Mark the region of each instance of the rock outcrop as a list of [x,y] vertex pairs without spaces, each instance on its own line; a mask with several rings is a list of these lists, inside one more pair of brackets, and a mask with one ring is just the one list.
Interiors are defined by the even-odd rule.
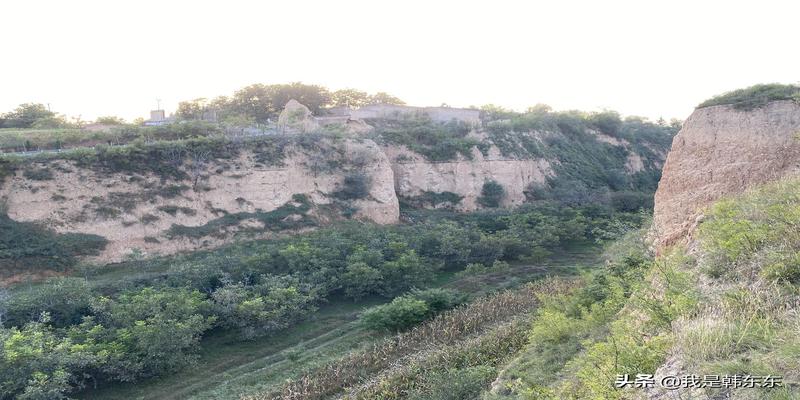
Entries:
[[312,132],[319,129],[320,125],[315,119],[310,110],[304,105],[293,99],[291,99],[285,106],[278,119],[278,125],[284,132],[291,133],[305,133]]
[[725,196],[741,193],[750,188],[797,173],[800,169],[800,105],[792,101],[776,101],[757,109],[745,111],[724,105],[697,109],[687,120],[674,140],[664,166],[662,176],[655,197],[654,224],[654,235],[659,248],[688,239],[702,217],[704,207]]

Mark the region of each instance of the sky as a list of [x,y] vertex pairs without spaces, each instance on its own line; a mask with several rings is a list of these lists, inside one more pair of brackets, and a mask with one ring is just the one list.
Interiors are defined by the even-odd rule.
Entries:
[[575,0],[539,1],[415,1],[343,0],[307,1],[168,1],[3,0],[0,6],[0,113],[26,102],[48,103],[52,110],[88,121],[98,116],[146,117],[158,98],[168,113],[182,100],[231,94],[247,84],[301,82],[319,84],[332,89],[355,88],[369,92],[386,91],[413,105],[434,106],[444,103],[456,107],[491,103],[518,110],[543,102],[556,109],[615,110],[625,115],[685,119],[698,103],[716,94],[758,83],[798,83],[800,79],[800,53],[798,49],[800,2],[760,0],[579,1]]

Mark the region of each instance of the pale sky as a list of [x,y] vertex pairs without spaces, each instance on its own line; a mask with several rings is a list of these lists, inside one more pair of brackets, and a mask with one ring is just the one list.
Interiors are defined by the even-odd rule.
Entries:
[[543,102],[557,109],[616,110],[626,115],[685,119],[698,102],[722,92],[758,83],[800,81],[800,54],[798,50],[800,1],[641,1],[560,0],[556,1],[331,1],[162,1],[2,0],[0,7],[0,113],[24,102],[50,103],[52,110],[89,120],[101,115],[117,115],[130,119],[147,116],[159,97],[169,113],[181,100],[229,94],[247,84],[301,81],[336,89],[351,87],[371,92],[386,91],[413,105],[465,106],[492,103],[519,110]]

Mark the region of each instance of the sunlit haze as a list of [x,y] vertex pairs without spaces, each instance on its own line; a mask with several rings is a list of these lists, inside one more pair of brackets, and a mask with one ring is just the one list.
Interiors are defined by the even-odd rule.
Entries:
[[491,103],[519,110],[543,102],[557,109],[616,110],[626,115],[685,119],[696,104],[715,94],[757,83],[797,83],[800,60],[797,44],[800,3],[793,1],[603,1],[410,1],[396,2],[374,1],[18,1],[3,1],[0,34],[3,52],[0,80],[0,113],[27,101],[49,104],[54,111],[88,120],[101,115],[118,115],[128,119],[146,116],[160,98],[168,113],[182,100],[232,94],[235,90],[253,83],[284,83],[296,81],[323,85],[331,89],[354,88],[370,92],[385,91],[415,105],[469,106]]

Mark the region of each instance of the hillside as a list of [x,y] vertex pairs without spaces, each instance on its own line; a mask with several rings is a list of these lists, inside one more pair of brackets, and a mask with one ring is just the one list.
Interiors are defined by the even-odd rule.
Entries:
[[[229,136],[211,125],[177,125],[139,132],[159,138],[185,138],[174,140],[143,141],[134,134],[128,145],[81,147],[80,137],[73,140],[78,147],[30,156],[7,155],[2,158],[3,179],[0,194],[6,214],[14,221],[39,224],[54,232],[96,235],[109,242],[93,260],[103,262],[119,261],[127,257],[212,248],[236,240],[261,238],[325,225],[347,217],[384,224],[398,222],[400,209],[443,208],[466,212],[489,207],[511,207],[537,200],[554,200],[571,205],[597,204],[627,211],[650,206],[650,199],[674,128],[634,119],[620,120],[616,114],[555,113],[545,110],[476,120],[440,122],[418,112],[330,123],[331,117],[317,118],[296,101],[283,114],[278,133],[246,137]],[[16,270],[24,270],[25,259],[15,260]]]
[[[35,154],[13,154],[2,157],[4,214],[0,259],[9,289],[0,291],[0,394],[4,397],[43,398],[73,395],[88,398],[165,397],[163,382],[176,382],[170,398],[234,398],[306,385],[305,376],[313,367],[332,371],[353,384],[392,372],[384,368],[397,356],[437,368],[450,351],[487,360],[497,370],[525,346],[531,313],[540,306],[539,294],[559,296],[582,288],[585,279],[573,277],[584,268],[597,266],[598,245],[611,242],[643,225],[665,149],[675,128],[633,119],[621,120],[616,114],[558,113],[539,108],[525,114],[489,115],[442,108],[431,109],[434,114],[371,114],[366,120],[314,115],[300,104],[291,104],[279,119],[277,132],[252,135],[202,134],[171,140],[141,140],[119,145],[71,148]],[[334,371],[375,357],[369,346],[393,353],[365,370]],[[342,387],[335,379],[324,383],[323,393],[337,394]],[[492,375],[476,364],[477,381],[481,385]],[[470,119],[436,120],[454,112]],[[440,344],[447,345],[429,357],[424,350]]]
[[686,238],[695,228],[704,207],[723,197],[743,192],[749,188],[800,172],[800,143],[797,139],[797,134],[800,130],[800,104],[791,100],[778,100],[750,110],[738,109],[733,105],[718,105],[699,108],[685,122],[683,128],[675,138],[665,164],[662,178],[655,196],[654,226],[660,245],[669,245]]

